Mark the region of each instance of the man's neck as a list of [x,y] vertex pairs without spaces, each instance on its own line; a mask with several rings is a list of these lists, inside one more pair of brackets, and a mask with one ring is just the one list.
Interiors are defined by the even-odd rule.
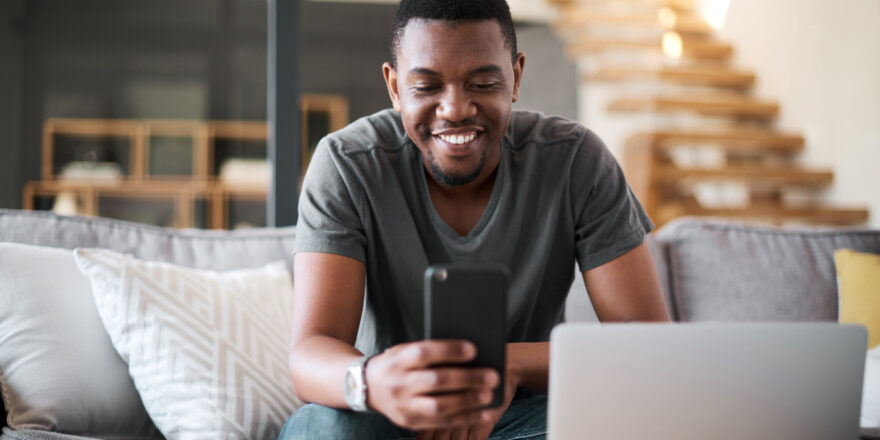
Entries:
[[452,187],[441,184],[431,173],[430,168],[426,163],[426,170],[429,176],[428,187],[432,204],[442,220],[462,237],[467,235],[477,224],[482,217],[486,209],[495,185],[498,167],[500,160],[500,148],[488,158],[481,172],[477,178],[467,184]]

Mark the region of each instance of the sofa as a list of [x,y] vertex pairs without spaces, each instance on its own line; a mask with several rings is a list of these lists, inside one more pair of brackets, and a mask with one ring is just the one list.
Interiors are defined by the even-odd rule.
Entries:
[[[671,314],[675,320],[684,322],[725,321],[836,321],[838,304],[833,251],[839,248],[848,248],[863,252],[880,253],[880,230],[852,228],[778,228],[743,224],[721,220],[684,218],[667,225],[648,238]],[[145,260],[158,260],[198,269],[225,270],[258,266],[279,260],[285,261],[290,270],[295,232],[293,227],[231,231],[174,230],[107,219],[59,216],[48,212],[0,210],[0,241],[63,249],[86,248],[107,248]],[[4,382],[3,397],[2,440],[25,439],[79,439],[84,432],[73,425],[59,426],[56,419],[48,418],[36,425],[10,427],[6,407],[14,393]],[[582,282],[574,282],[567,307],[567,320],[595,320]],[[862,429],[862,439],[880,439],[880,429]],[[123,435],[118,433],[111,436],[90,434],[88,438],[140,438],[135,434]],[[0,304],[0,320],[16,309],[14,304]],[[79,408],[54,408],[69,418],[76,418]],[[0,350],[12,349],[5,344],[0,333]],[[145,438],[160,438],[153,429]],[[114,389],[104,389],[101,393],[113,393]]]

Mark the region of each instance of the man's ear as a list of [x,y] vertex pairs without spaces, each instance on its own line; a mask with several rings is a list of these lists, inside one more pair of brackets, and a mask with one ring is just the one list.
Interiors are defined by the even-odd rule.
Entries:
[[513,66],[514,80],[514,86],[512,98],[512,102],[517,102],[519,98],[519,93],[520,85],[524,69],[525,61],[525,55],[523,52],[519,52],[517,56]]
[[400,113],[400,101],[397,80],[397,73],[395,67],[388,62],[384,62],[382,66],[383,75],[385,80],[387,89],[394,109]]

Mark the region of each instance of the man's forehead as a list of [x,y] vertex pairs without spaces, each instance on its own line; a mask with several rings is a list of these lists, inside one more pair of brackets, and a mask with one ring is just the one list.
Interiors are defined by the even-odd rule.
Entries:
[[500,24],[495,19],[483,20],[447,20],[413,19],[407,23],[402,36],[398,56],[423,64],[431,61],[432,57],[443,52],[451,52],[456,54],[476,56],[486,59],[498,56],[508,56],[509,52],[501,32]]

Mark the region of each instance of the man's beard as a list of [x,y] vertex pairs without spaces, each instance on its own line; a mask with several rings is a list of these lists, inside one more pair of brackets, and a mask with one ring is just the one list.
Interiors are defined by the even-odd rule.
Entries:
[[449,187],[454,187],[468,184],[475,180],[480,175],[487,158],[487,151],[483,151],[480,157],[478,165],[471,171],[465,173],[455,174],[446,172],[440,168],[430,150],[427,150],[427,157],[430,169],[435,178],[442,184]]

